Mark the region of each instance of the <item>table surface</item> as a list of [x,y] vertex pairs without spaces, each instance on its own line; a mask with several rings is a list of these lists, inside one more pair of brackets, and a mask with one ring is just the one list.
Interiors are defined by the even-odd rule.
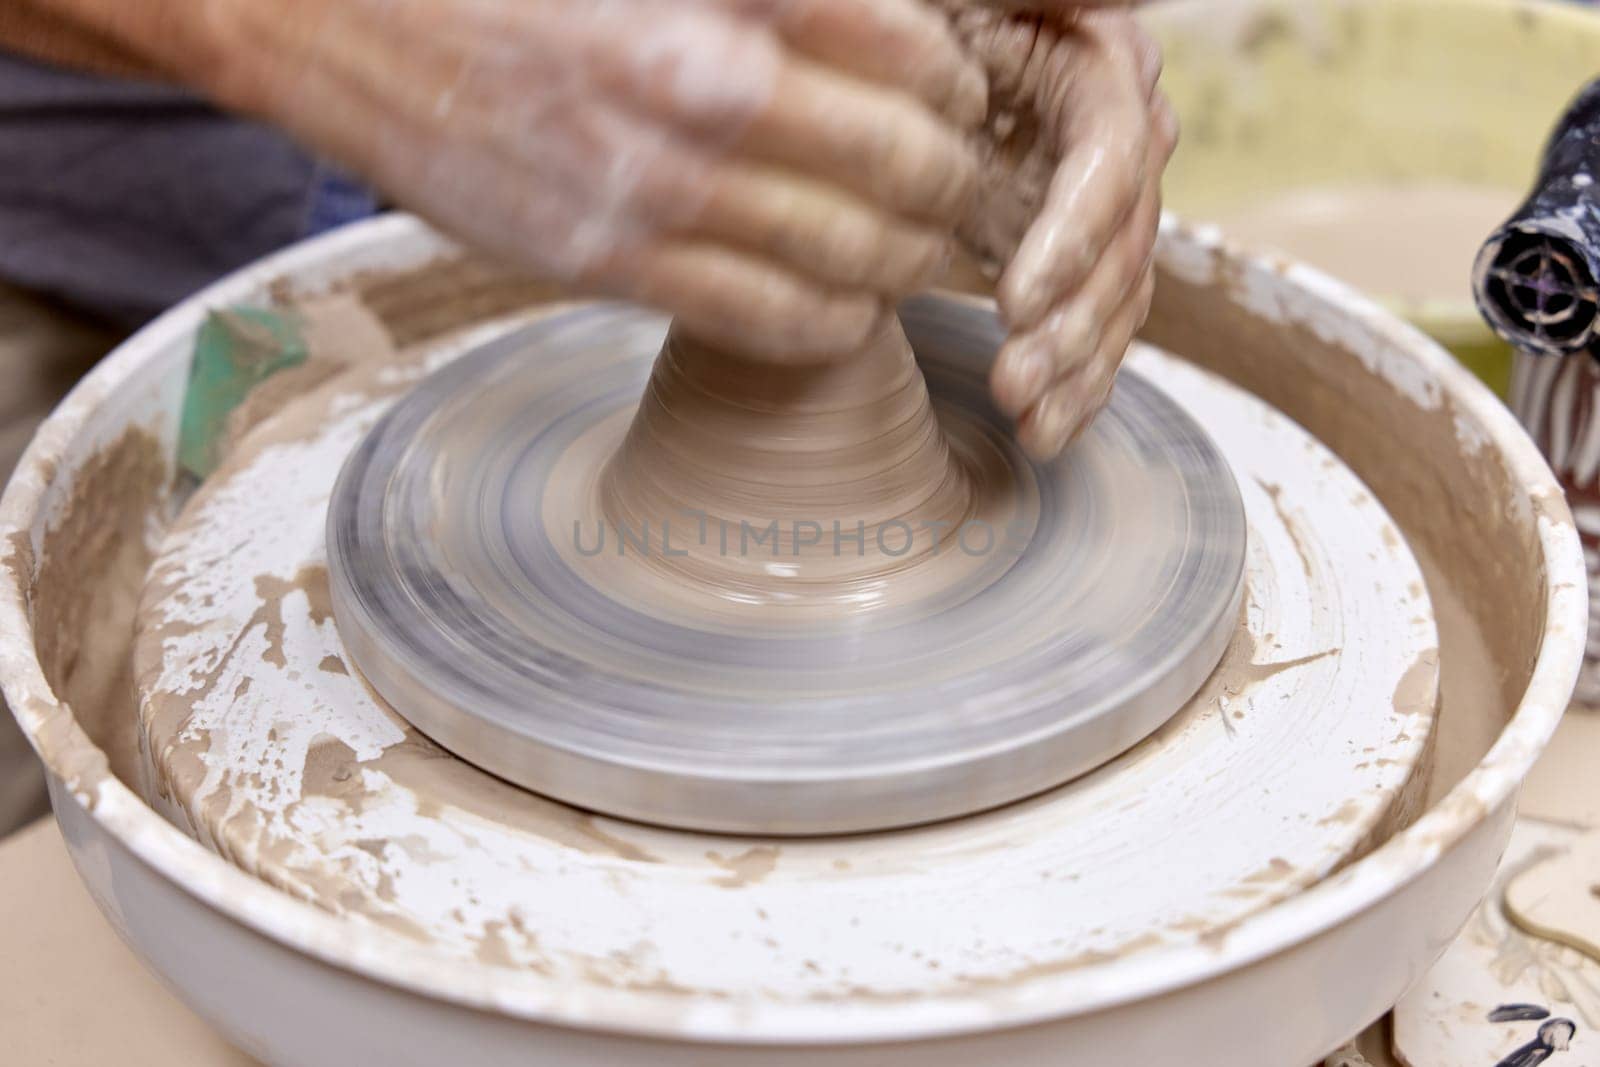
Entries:
[[114,1064],[124,1067],[171,1067],[175,1064],[203,1064],[209,1067],[247,1067],[257,1062],[232,1048],[186,1007],[139,960],[105,920],[77,876],[53,819],[45,818],[0,843],[0,1025],[6,1063],[68,1067]]

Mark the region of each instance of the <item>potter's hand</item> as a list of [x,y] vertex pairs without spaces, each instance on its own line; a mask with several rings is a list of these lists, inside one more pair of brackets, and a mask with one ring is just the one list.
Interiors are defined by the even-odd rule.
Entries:
[[979,257],[1004,267],[996,297],[1012,333],[993,368],[992,387],[999,406],[1018,419],[1018,437],[1029,452],[1044,459],[1059,454],[1104,406],[1129,343],[1147,314],[1153,283],[1152,255],[1159,218],[1161,173],[1176,143],[1177,124],[1158,86],[1160,51],[1124,11],[1090,9],[1071,0],[1006,0],[1003,6],[1048,14],[1003,13],[981,0],[942,0],[965,44],[990,72],[991,105],[980,203],[962,233]]
[[366,176],[397,201],[512,264],[581,291],[626,297],[669,310],[700,337],[785,352],[852,350],[870,336],[894,298],[929,282],[942,269],[951,232],[970,208],[979,164],[969,136],[985,117],[985,80],[980,66],[960,47],[946,19],[917,0],[398,0],[214,0],[205,7],[238,56],[213,89],[223,102],[265,115]]

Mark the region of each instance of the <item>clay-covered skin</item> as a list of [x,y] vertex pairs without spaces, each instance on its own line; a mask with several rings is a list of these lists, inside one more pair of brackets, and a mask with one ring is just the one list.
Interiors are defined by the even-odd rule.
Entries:
[[980,195],[962,230],[964,242],[1001,272],[997,289],[999,305],[1012,333],[995,366],[991,384],[1000,407],[1018,419],[1019,441],[1038,458],[1052,458],[1074,439],[1108,400],[1115,374],[1149,309],[1153,286],[1153,252],[1160,211],[1160,178],[1177,142],[1177,121],[1159,88],[1160,50],[1126,13],[1073,4],[1055,4],[1063,13],[1048,15],[1003,14],[972,0],[941,0],[965,46],[987,69],[991,109],[981,137]]
[[1156,91],[1159,52],[1112,0],[542,0],[486,0],[210,0],[199,9],[183,0],[31,0],[17,25],[0,24],[0,41],[51,59],[172,79],[279,125],[458,237],[539,279],[588,295],[620,296],[673,313],[693,334],[752,356],[826,358],[858,350],[883,327],[893,302],[944,275],[956,234],[1003,272],[998,297],[1015,335],[994,370],[995,395],[1036,457],[1055,456],[1105,402],[1115,370],[1147,308],[1160,172],[1176,138],[1175,122]]
[[768,353],[839,352],[857,347],[882,324],[887,301],[936,278],[974,193],[978,160],[967,135],[985,115],[985,79],[940,15],[918,0],[619,0],[577,4],[561,0],[421,0],[399,5],[377,0],[219,0],[207,7],[226,53],[238,57],[207,87],[226,104],[265,115],[465,241],[539,277],[663,308],[708,338]]

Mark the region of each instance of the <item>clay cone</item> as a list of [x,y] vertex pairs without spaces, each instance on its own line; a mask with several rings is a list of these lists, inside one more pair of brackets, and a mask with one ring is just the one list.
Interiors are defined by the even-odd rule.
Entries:
[[[798,596],[838,594],[851,583],[880,581],[933,552],[942,538],[962,523],[972,498],[969,477],[954,457],[933,410],[925,382],[899,321],[893,320],[860,351],[825,363],[789,364],[750,360],[703,344],[673,326],[626,439],[603,476],[605,514],[623,535],[650,536],[656,563],[684,580],[717,584],[736,597],[741,589],[770,591],[777,577]],[[672,530],[670,545],[661,546],[663,528]]]

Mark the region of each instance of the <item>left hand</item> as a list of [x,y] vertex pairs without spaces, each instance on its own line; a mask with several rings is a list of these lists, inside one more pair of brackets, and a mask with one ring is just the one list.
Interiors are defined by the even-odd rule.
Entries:
[[990,99],[980,200],[961,236],[978,256],[1002,267],[996,298],[1011,335],[998,356],[990,381],[998,406],[1018,421],[1018,438],[1029,453],[1044,460],[1059,454],[1104,407],[1129,344],[1148,313],[1153,286],[1153,254],[1160,213],[1160,178],[1177,142],[1177,120],[1157,85],[1161,67],[1160,50],[1124,10],[1069,0],[937,0],[950,14],[959,37],[990,74]]

